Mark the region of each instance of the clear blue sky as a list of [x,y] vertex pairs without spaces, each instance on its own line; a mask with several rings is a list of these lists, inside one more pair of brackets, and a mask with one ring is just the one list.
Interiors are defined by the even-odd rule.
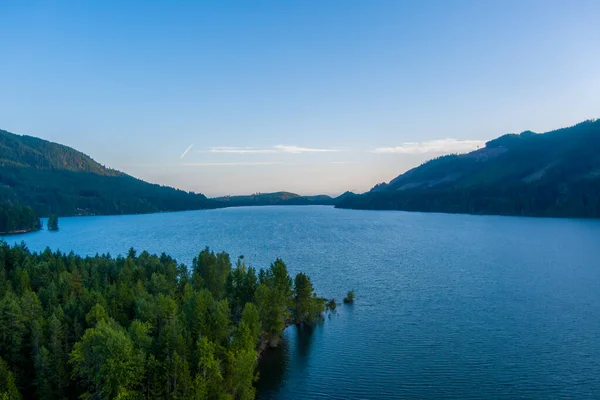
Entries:
[[600,1],[521,0],[517,1],[362,1],[110,1],[0,1],[0,128],[67,144],[92,156],[99,162],[153,182],[214,195],[287,190],[307,194],[365,190],[441,153],[467,150],[504,133],[531,130],[541,132],[600,116]]

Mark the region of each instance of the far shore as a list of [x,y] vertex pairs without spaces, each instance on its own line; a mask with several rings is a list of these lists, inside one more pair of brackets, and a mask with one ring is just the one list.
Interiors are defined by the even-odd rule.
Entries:
[[0,232],[0,236],[9,236],[22,234],[34,232],[42,229],[25,229],[23,230],[18,230],[7,232]]

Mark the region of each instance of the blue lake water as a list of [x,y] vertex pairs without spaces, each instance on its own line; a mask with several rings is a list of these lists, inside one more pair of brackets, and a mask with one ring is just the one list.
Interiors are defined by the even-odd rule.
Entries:
[[342,210],[313,206],[309,207],[259,207],[129,216],[61,218],[59,232],[43,231],[4,239],[11,243],[23,240],[31,250],[56,249],[90,255],[97,253],[125,254],[129,247],[156,253],[166,252],[187,264],[205,246],[243,256],[250,265],[263,268],[279,256],[286,262],[291,273],[308,272],[319,294],[341,300],[349,289],[356,289],[357,299],[353,306],[340,306],[337,313],[310,332],[288,328],[281,347],[266,354],[260,369],[259,394],[260,399],[384,399],[407,398],[431,399],[518,398],[600,398],[600,221]]

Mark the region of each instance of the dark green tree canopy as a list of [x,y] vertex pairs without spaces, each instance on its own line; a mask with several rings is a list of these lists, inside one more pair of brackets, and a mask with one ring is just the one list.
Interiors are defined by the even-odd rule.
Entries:
[[192,273],[165,254],[157,256],[131,249],[126,257],[113,258],[107,254],[83,258],[71,253],[52,252],[32,253],[23,245],[11,247],[0,241],[0,395],[0,399],[189,399],[254,399],[258,350],[277,343],[284,327],[297,322],[309,323],[320,316],[324,308],[324,301],[316,299],[309,276],[298,274],[293,282],[282,259],[277,260],[265,271],[245,266],[241,258],[233,268],[228,254],[203,249],[194,261]]
[[220,202],[209,200],[203,195],[145,182],[121,172],[105,167],[86,155],[69,147],[30,136],[23,136],[0,130],[0,202],[20,203],[31,207],[42,216],[53,214],[64,216],[74,215],[129,214],[213,208],[226,206]]
[[57,215],[53,214],[51,214],[48,219],[47,225],[48,229],[49,230],[53,231],[57,231],[59,229],[58,224],[58,219]]
[[335,207],[362,209],[391,209],[411,211],[563,217],[600,218],[600,120],[589,120],[571,127],[540,134],[527,131],[520,134],[509,134],[487,142],[485,146],[468,154],[448,155],[431,160],[397,177],[388,183],[375,186],[370,192],[360,195],[349,195],[339,199]]
[[0,203],[0,234],[27,232],[41,229],[41,222],[34,210],[30,207],[23,206],[19,204],[14,204],[10,202],[3,203]]

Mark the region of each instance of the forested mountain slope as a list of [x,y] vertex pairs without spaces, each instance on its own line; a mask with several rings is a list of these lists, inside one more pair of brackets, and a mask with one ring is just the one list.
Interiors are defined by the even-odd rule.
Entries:
[[302,196],[295,193],[285,192],[276,192],[272,193],[259,193],[251,195],[225,196],[212,199],[229,206],[253,206],[276,205],[333,205],[335,200],[331,197],[326,195],[306,196]]
[[7,201],[31,206],[41,216],[53,213],[60,215],[103,214],[125,214],[212,208],[221,207],[219,203],[209,200],[205,196],[168,187],[148,183],[123,173],[103,166],[88,156],[72,148],[33,137],[17,135],[0,130],[0,202]]
[[443,156],[432,160],[399,176],[388,183],[375,186],[370,192],[357,196],[351,196],[337,203],[337,207],[364,209],[389,209],[439,212],[571,217],[600,217],[600,120],[589,120],[574,126],[540,134],[528,131],[520,134],[508,134],[487,142],[485,147],[467,154]]

